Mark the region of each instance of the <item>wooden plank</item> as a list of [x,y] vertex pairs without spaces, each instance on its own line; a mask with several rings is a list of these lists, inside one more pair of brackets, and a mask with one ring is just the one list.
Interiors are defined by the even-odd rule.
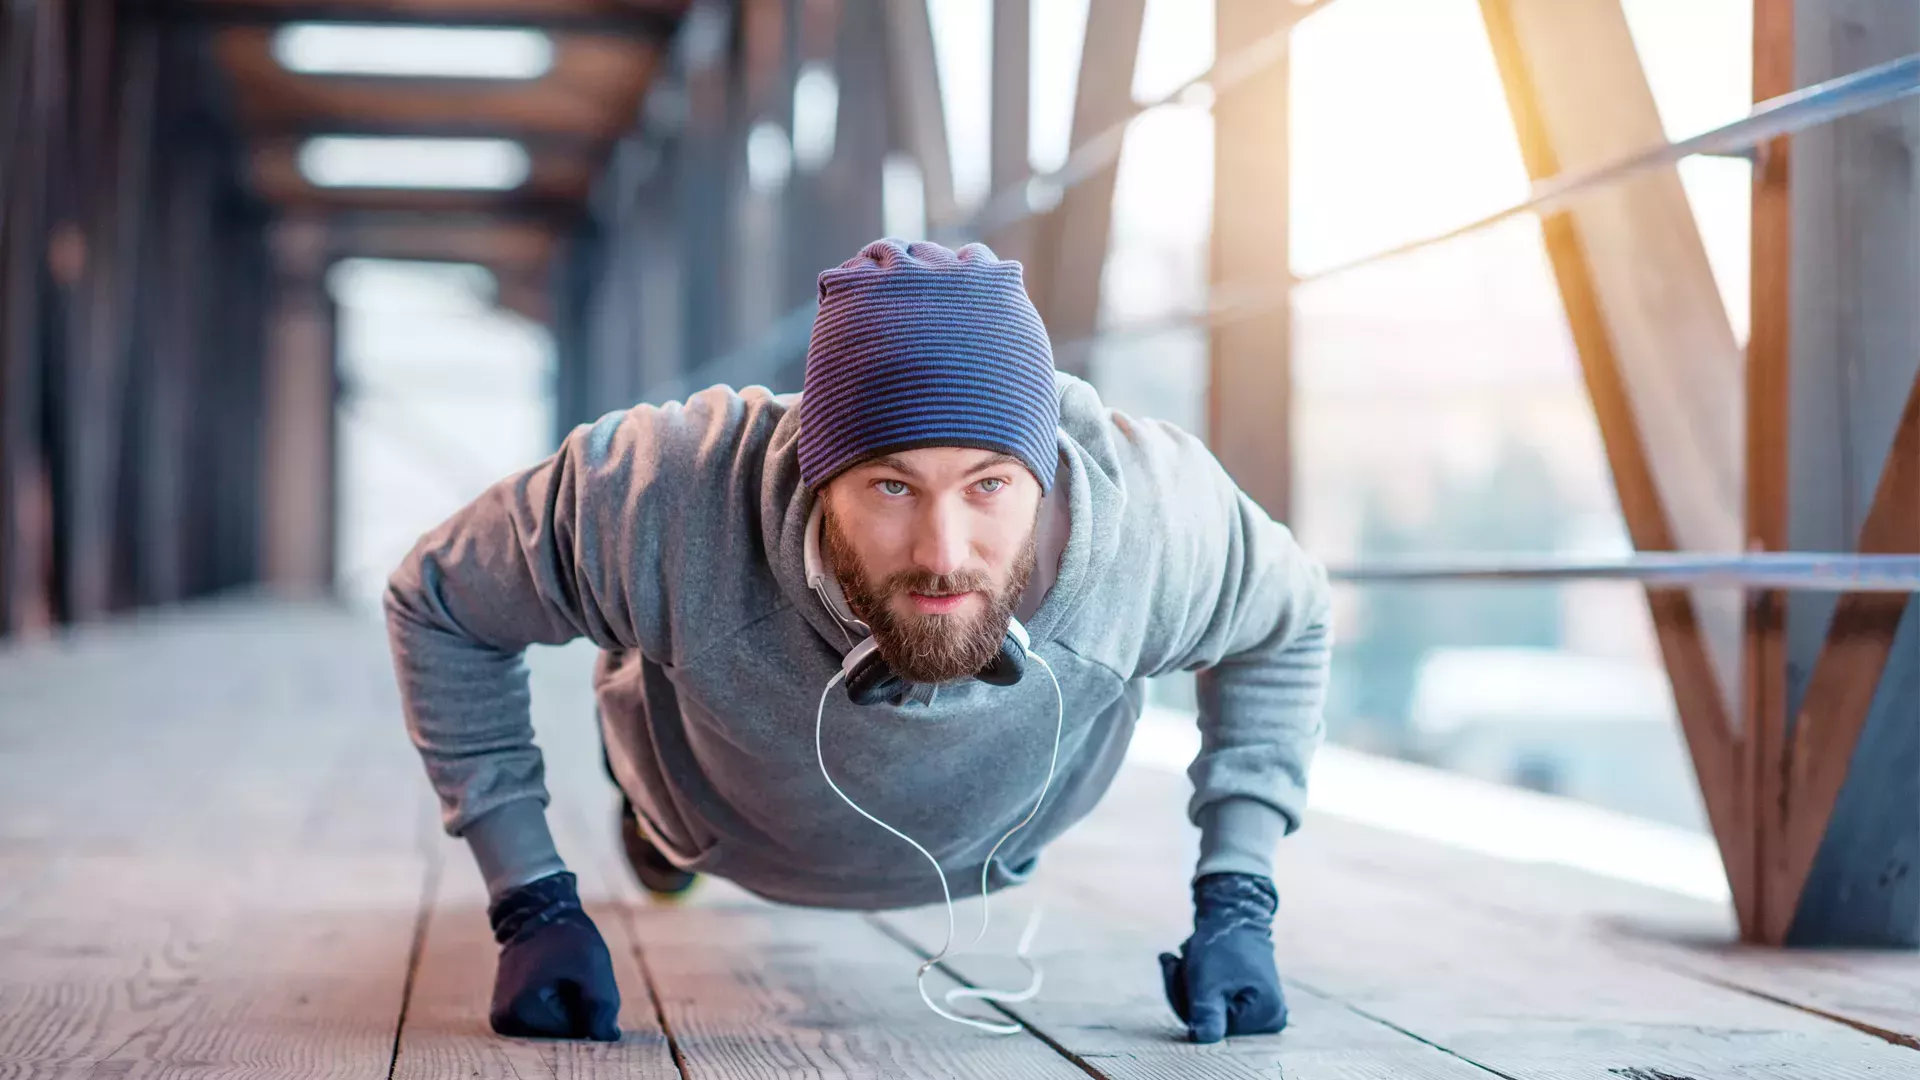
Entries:
[[[1593,403],[1629,534],[1638,550],[1738,551],[1743,546],[1740,484],[1742,364],[1689,206],[1675,170],[1652,172],[1594,193],[1573,210],[1543,219],[1542,232]],[[1591,166],[1665,140],[1663,130],[1618,0],[1482,0],[1481,6],[1529,175],[1538,179]],[[1719,840],[1745,928],[1759,933],[1753,794],[1737,765],[1730,701],[1740,654],[1740,608],[1737,594],[1649,592],[1649,603],[1708,814]]]
[[[1425,873],[1400,865],[1384,875],[1358,874],[1302,844],[1316,826],[1312,819],[1278,851],[1281,910],[1274,929],[1283,973],[1346,1005],[1502,1076],[1611,1079],[1627,1076],[1814,1078],[1898,1075],[1920,1067],[1914,1052],[1807,1013],[1674,972],[1573,927],[1529,922],[1435,894]],[[1182,813],[1190,787],[1178,773],[1125,769],[1101,810],[1043,858],[1044,873],[1113,911],[1168,927],[1188,914],[1183,875],[1197,849],[1197,835]]]
[[1419,880],[1423,889],[1451,904],[1486,911],[1509,925],[1547,927],[1587,935],[1607,948],[1626,951],[1648,962],[1817,1014],[1904,1046],[1920,1046],[1920,955],[1908,950],[1788,950],[1740,943],[1731,912],[1716,904],[1567,868],[1519,863],[1397,835],[1323,816],[1288,843],[1299,858],[1388,881]]
[[[698,901],[682,907],[630,907],[634,931],[669,1032],[688,1075],[747,1076],[769,1074],[833,1077],[1051,1077],[1080,1080],[1086,1073],[1036,1038],[1024,1035],[995,1038],[936,1016],[922,1003],[913,978],[920,959],[855,914],[801,909],[775,909],[722,882],[708,880]],[[928,976],[928,992],[937,999],[955,982],[937,971]]]
[[0,914],[0,1059],[43,1074],[220,1077],[365,1077],[383,1074],[389,1065],[421,895],[424,865],[418,856],[359,857],[100,854],[63,856],[28,895]]
[[[1286,290],[1291,280],[1288,211],[1289,172],[1288,95],[1290,64],[1285,58],[1223,93],[1215,103],[1213,230],[1210,248],[1210,281],[1214,289]],[[1293,468],[1292,446],[1291,305],[1285,301],[1270,305],[1260,314],[1210,326],[1206,440],[1235,481],[1275,520],[1288,520]],[[1260,0],[1221,0],[1216,9],[1215,55],[1228,56],[1289,23],[1298,13]]]
[[66,642],[0,652],[0,745],[0,850],[228,853],[237,859],[256,852],[380,855],[417,855],[432,796],[401,722],[386,645],[375,629],[325,607],[194,607],[183,613],[147,615],[141,623],[77,635]]

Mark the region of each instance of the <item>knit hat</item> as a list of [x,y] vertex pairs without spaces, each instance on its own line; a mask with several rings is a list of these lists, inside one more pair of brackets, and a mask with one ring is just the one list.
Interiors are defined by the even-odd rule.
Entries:
[[970,243],[955,251],[933,243],[881,239],[866,246],[856,257],[818,276],[819,301],[803,377],[798,454],[803,483],[816,490],[845,469],[884,453],[931,446],[961,446],[1003,452],[1019,459],[1037,477],[1043,492],[1051,489],[1056,468],[1059,408],[1048,334],[1024,287],[1020,262],[999,260],[985,245]]

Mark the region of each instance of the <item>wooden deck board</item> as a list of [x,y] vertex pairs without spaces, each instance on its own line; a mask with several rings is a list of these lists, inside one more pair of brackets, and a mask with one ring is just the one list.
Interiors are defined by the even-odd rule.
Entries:
[[500,1038],[493,1033],[487,1019],[498,947],[486,919],[486,892],[462,845],[446,840],[446,863],[428,919],[393,1075],[396,1080],[432,1080],[451,1077],[604,1077],[625,1080],[676,1080],[679,1076],[621,921],[622,914],[593,884],[583,880],[582,891],[590,914],[607,939],[622,997],[619,1019],[622,1037],[618,1043]]
[[[1155,928],[1117,923],[1078,892],[1055,887],[1049,894],[1033,951],[1043,970],[1043,992],[1032,1001],[1009,1004],[1004,1009],[1112,1080],[1189,1080],[1286,1076],[1292,1080],[1485,1080],[1488,1072],[1357,1013],[1296,983],[1288,984],[1289,1030],[1275,1036],[1238,1037],[1205,1048],[1186,1042],[1185,1030],[1166,1003],[1157,958],[1160,951],[1175,949],[1188,930],[1183,921],[1168,920]],[[1011,956],[1030,909],[1039,902],[1035,885],[995,897],[991,933],[982,950],[943,961],[977,987],[1020,988],[1027,984],[1027,973]],[[875,918],[931,957],[947,931],[943,909],[924,908]],[[978,899],[962,903],[957,920],[960,945],[972,941],[981,918]]]
[[[1915,1052],[1795,1008],[1686,976],[1571,924],[1556,926],[1489,911],[1432,888],[1415,867],[1394,876],[1354,873],[1305,842],[1305,829],[1283,847],[1279,875],[1282,907],[1275,934],[1283,971],[1321,993],[1495,1072],[1510,1076],[1617,1080],[1621,1075],[1825,1080],[1920,1073]],[[1097,817],[1055,850],[1054,874],[1090,902],[1155,926],[1173,926],[1186,917],[1187,902],[1159,871],[1127,853],[1179,851],[1190,860],[1195,837],[1178,815],[1186,791],[1180,776],[1133,771],[1117,783],[1113,806],[1126,812]]]
[[[654,906],[630,908],[641,950],[689,1076],[739,1077],[896,1077],[905,1080],[960,1077],[1084,1080],[1084,1071],[1030,1035],[995,1036],[960,1027],[932,1014],[919,997],[914,977],[920,959],[856,914],[780,908],[746,897],[723,883],[707,882],[703,901],[678,908]],[[936,1000],[956,982],[938,971],[928,977],[928,991]]]
[[84,1067],[117,1076],[242,1077],[362,1077],[385,1074],[390,1059],[425,866],[414,856],[318,856],[79,855],[61,858],[28,894],[8,909],[0,929],[0,1058],[30,1074],[57,1075]]
[[[914,990],[915,949],[936,945],[945,917],[932,909],[872,918],[778,907],[711,880],[688,906],[663,906],[641,898],[618,853],[587,681],[592,650],[535,650],[535,725],[547,757],[556,837],[616,958],[627,1038],[612,1046],[496,1038],[485,1024],[495,956],[477,873],[462,846],[440,835],[423,772],[403,733],[380,625],[322,608],[229,604],[86,632],[63,644],[0,653],[0,1078],[322,1076],[439,1078],[567,1075],[649,1078],[770,1076],[1261,1077],[1592,1077],[1596,1079],[1920,1076],[1917,1052],[1816,1014],[1831,1013],[1899,1039],[1920,1028],[1920,956],[1733,950],[1723,909],[1569,871],[1504,862],[1328,819],[1315,821],[1281,848],[1279,950],[1295,1019],[1286,1034],[1191,1047],[1162,999],[1155,955],[1185,937],[1194,835],[1184,821],[1185,778],[1130,766],[1094,816],[1041,860],[1055,899],[1038,941],[1048,980],[1039,999],[1012,1008],[1037,1034],[993,1038],[933,1017]],[[1021,970],[989,955],[954,960],[959,975],[994,985],[1020,982]],[[1027,899],[1022,889],[997,902],[990,950],[1010,949]]]
[[1584,931],[1610,946],[1629,950],[1652,963],[1852,1023],[1897,1044],[1920,1049],[1920,952],[1858,949],[1779,949],[1740,945],[1730,908],[1563,868],[1531,866],[1443,848],[1332,820],[1296,838],[1316,864],[1338,863],[1386,881],[1412,875],[1453,902],[1530,925]]

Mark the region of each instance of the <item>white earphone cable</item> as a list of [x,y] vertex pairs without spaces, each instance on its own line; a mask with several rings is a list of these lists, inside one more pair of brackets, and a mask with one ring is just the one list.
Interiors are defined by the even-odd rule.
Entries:
[[[844,672],[836,672],[823,689],[816,715],[816,755],[824,779],[836,794],[858,813],[913,846],[933,865],[941,886],[947,914],[948,929],[945,942],[937,954],[923,962],[917,974],[918,991],[930,1009],[943,1018],[995,1034],[1016,1034],[1022,1030],[1020,1025],[987,1021],[955,1013],[933,1002],[924,984],[927,972],[950,954],[955,935],[955,909],[950,888],[938,860],[914,839],[861,808],[833,780],[825,765],[822,738],[826,697],[844,679]],[[983,864],[981,882],[983,916],[981,928],[969,949],[983,940],[991,918],[988,879],[993,857],[1004,843],[1036,816],[1055,775],[1064,726],[1064,697],[1057,679],[1046,661],[1030,649],[1025,654],[1043,666],[1056,692],[1056,733],[1047,775],[1032,810],[994,845]],[[1038,993],[1044,977],[1039,965],[1030,958],[1030,952],[1045,905],[1044,895],[1030,915],[1016,950],[1016,957],[1031,972],[1029,984],[1019,991],[961,987],[949,989],[943,999],[950,1005],[963,998],[1000,1002],[1028,1001]]]

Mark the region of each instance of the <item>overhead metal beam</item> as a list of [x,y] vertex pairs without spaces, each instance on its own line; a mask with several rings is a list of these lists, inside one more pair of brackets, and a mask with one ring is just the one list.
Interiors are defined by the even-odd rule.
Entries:
[[462,26],[534,29],[555,32],[614,34],[659,41],[670,39],[681,17],[678,11],[660,7],[618,4],[567,7],[553,4],[423,4],[394,0],[358,2],[250,3],[243,0],[179,0],[166,7],[167,17],[212,26],[271,26],[295,22],[325,22],[404,26]]

